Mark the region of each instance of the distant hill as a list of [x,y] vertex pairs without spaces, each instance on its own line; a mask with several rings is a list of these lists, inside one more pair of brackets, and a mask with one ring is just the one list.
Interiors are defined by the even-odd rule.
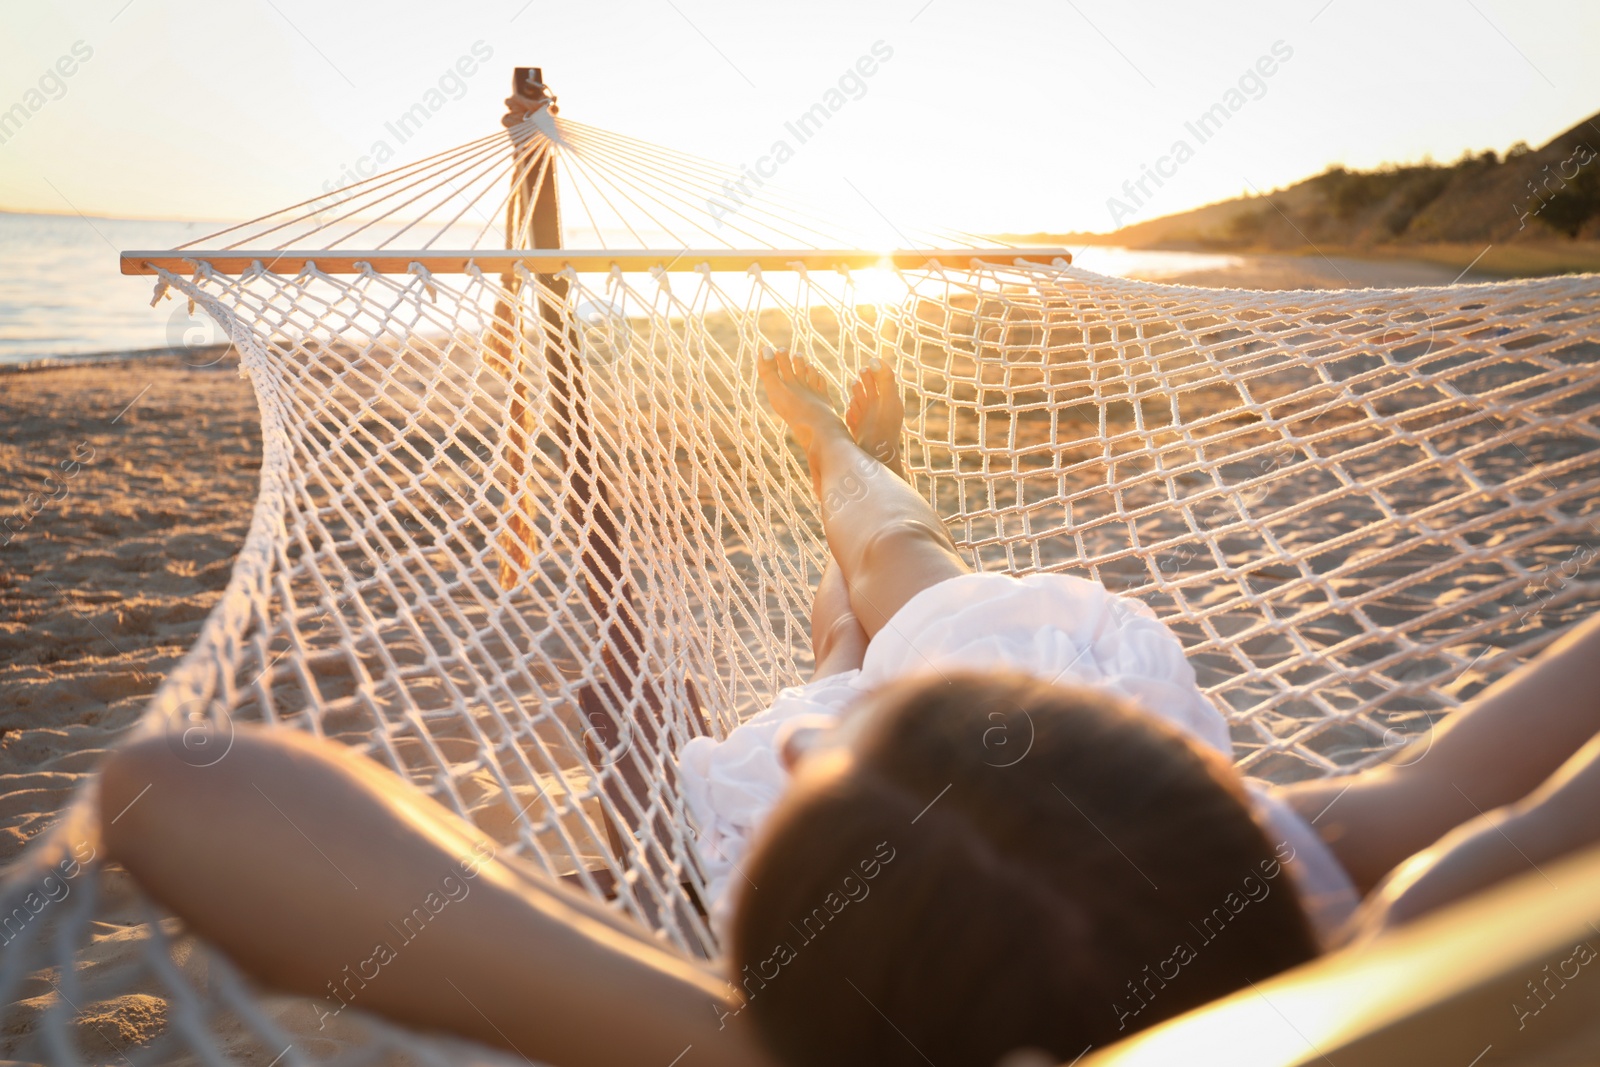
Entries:
[[[1501,158],[1493,151],[1465,155],[1453,164],[1430,163],[1386,165],[1368,172],[1336,167],[1272,193],[1224,201],[1183,213],[1133,224],[1109,234],[1027,235],[1028,239],[1152,248],[1266,252],[1303,251],[1313,245],[1324,250],[1406,256],[1430,246],[1458,245],[1480,249],[1486,245],[1572,246],[1566,257],[1587,264],[1600,241],[1600,112],[1534,150],[1519,141]],[[1521,259],[1561,257],[1561,247],[1544,249],[1545,256],[1528,247]],[[1508,263],[1517,258],[1514,249],[1501,250]]]

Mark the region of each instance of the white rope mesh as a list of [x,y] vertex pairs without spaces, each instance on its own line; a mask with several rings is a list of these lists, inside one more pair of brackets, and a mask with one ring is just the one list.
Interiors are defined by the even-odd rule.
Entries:
[[[1600,279],[1583,277],[1440,289],[1271,293],[1190,289],[1105,278],[1067,267],[993,265],[842,277],[834,273],[454,274],[216,273],[201,259],[192,278],[163,272],[162,282],[224,323],[260,400],[264,447],[261,495],[231,582],[196,645],[155,697],[141,729],[254,721],[313,732],[361,749],[550,874],[568,877],[693,954],[716,949],[690,894],[701,886],[671,753],[696,732],[722,735],[807,671],[809,597],[827,553],[804,465],[758,397],[754,363],[762,345],[794,345],[840,387],[874,357],[894,367],[909,396],[905,454],[912,477],[978,567],[1016,573],[1076,569],[1146,601],[1179,632],[1210,698],[1229,716],[1242,767],[1283,781],[1368,764],[1552,640],[1596,599],[1587,564],[1600,520]],[[3,1056],[81,1062],[491,1062],[495,1056],[360,1016],[338,1042],[318,1033],[310,1001],[262,994],[170,917],[127,927],[141,964],[99,967],[88,956],[89,923],[139,901],[126,875],[88,859],[67,904],[42,911],[0,950],[0,1003],[11,1003]],[[69,852],[97,839],[89,794],[8,873],[0,920]],[[88,1022],[137,988],[167,1001],[160,1036],[123,1048]]]

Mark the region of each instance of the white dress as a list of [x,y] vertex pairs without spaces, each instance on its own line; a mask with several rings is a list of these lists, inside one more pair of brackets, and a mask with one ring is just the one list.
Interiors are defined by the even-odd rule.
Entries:
[[[979,572],[947,580],[917,594],[894,615],[868,645],[861,668],[782,690],[771,706],[732,731],[726,739],[696,738],[684,745],[679,756],[681,789],[696,832],[695,845],[707,882],[707,906],[715,927],[725,936],[732,905],[732,884],[758,829],[785,788],[788,776],[775,747],[782,724],[800,715],[838,716],[862,695],[894,680],[938,671],[1012,669],[1054,682],[1103,688],[1172,723],[1232,760],[1232,747],[1226,721],[1197,688],[1195,676],[1176,636],[1141,601],[1112,594],[1099,583],[1073,576],[1050,574],[1021,577]],[[1288,869],[1324,943],[1360,901],[1351,881],[1314,830],[1277,797],[1269,783],[1246,778],[1258,818],[1275,844],[1286,843],[1294,850]]]

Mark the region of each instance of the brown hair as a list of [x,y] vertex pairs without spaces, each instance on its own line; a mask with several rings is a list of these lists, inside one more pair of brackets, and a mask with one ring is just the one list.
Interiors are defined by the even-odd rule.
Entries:
[[1031,1046],[1066,1059],[1314,957],[1319,949],[1305,913],[1287,883],[1243,895],[1279,876],[1282,859],[1251,816],[1240,781],[1222,758],[1168,725],[1099,692],[1061,687],[1013,674],[968,674],[894,686],[876,695],[852,753],[808,759],[768,823],[745,868],[732,929],[732,967],[763,1040],[781,1061],[793,1065],[875,1064],[990,1065],[1009,1050]]

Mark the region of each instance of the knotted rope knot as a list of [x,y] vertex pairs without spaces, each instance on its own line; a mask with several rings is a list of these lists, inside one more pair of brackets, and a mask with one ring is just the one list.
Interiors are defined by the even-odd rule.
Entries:
[[412,261],[407,268],[407,272],[417,277],[428,294],[431,302],[436,304],[438,300],[438,291],[431,272],[420,262]]
[[557,105],[558,95],[549,91],[549,86],[542,82],[530,78],[523,83],[526,88],[533,91],[522,94],[539,103],[541,107],[534,110],[542,110],[548,108],[552,114],[559,114],[559,109]]
[[[196,265],[191,279],[191,283],[197,291],[203,281],[212,275],[212,269],[210,264],[200,260]],[[188,315],[193,316],[196,305],[195,297],[191,294],[187,306]]]

